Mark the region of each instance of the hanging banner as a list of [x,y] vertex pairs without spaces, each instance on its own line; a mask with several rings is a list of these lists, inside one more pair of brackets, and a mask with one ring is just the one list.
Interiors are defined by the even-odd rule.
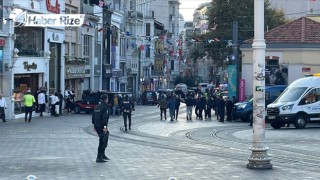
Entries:
[[237,65],[228,65],[228,95],[229,99],[232,99],[233,96],[237,97]]

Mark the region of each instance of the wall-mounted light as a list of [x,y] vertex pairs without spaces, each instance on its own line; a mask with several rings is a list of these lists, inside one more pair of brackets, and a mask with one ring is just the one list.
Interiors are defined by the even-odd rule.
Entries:
[[50,38],[49,39],[48,37],[47,42],[50,43]]

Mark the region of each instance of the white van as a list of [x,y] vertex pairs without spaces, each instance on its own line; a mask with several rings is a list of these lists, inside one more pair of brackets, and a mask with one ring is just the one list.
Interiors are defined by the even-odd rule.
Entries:
[[278,129],[282,127],[286,124],[294,124],[295,127],[299,129],[305,128],[306,124],[310,122],[320,122],[320,77],[314,76],[309,77],[305,77],[297,80],[290,84],[280,96],[272,103],[267,106],[267,110],[266,121],[270,123],[273,128]]

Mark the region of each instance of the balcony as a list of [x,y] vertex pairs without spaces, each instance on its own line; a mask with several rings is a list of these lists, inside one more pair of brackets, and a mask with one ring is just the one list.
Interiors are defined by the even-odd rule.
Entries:
[[84,58],[80,58],[73,56],[64,56],[65,58],[65,64],[68,65],[84,65],[86,64],[86,60]]
[[142,21],[143,19],[143,13],[139,12],[137,12],[137,19]]

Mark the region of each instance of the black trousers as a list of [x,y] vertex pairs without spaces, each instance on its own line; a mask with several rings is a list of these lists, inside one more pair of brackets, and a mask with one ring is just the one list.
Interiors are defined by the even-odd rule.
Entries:
[[199,114],[200,112],[199,113],[200,108],[198,107],[195,108],[195,113],[197,118],[201,116]]
[[207,117],[210,118],[211,118],[211,107],[207,107],[206,111],[207,113]]
[[129,112],[123,112],[124,124],[125,129],[127,129],[127,120],[129,120],[129,128],[131,128],[131,113]]
[[230,110],[227,109],[227,120],[230,121],[232,120],[232,110],[228,109]]
[[222,121],[223,122],[225,117],[225,113],[224,110],[220,110],[219,113],[219,117],[221,122]]
[[[27,117],[29,122],[31,121],[33,108],[32,106],[30,107],[25,106],[25,121],[27,121]],[[29,114],[29,119],[28,117]]]
[[175,119],[179,118],[178,117],[179,112],[179,108],[176,108],[175,111]]
[[98,150],[97,159],[101,159],[104,155],[105,157],[105,150],[108,145],[108,143],[109,131],[108,131],[105,133],[104,134],[103,127],[104,126],[94,126],[97,133],[99,137],[99,141]]
[[163,115],[164,113],[164,117],[166,120],[166,109],[164,108],[160,108],[160,116],[162,120]]
[[4,107],[0,107],[0,115],[2,120],[5,121],[5,114]]
[[202,114],[204,109],[203,108],[199,108],[199,119],[203,120],[201,119],[203,119],[203,115]]
[[38,104],[38,111],[40,112],[40,116],[42,116],[44,111],[45,111],[45,109],[46,105],[44,104]]

